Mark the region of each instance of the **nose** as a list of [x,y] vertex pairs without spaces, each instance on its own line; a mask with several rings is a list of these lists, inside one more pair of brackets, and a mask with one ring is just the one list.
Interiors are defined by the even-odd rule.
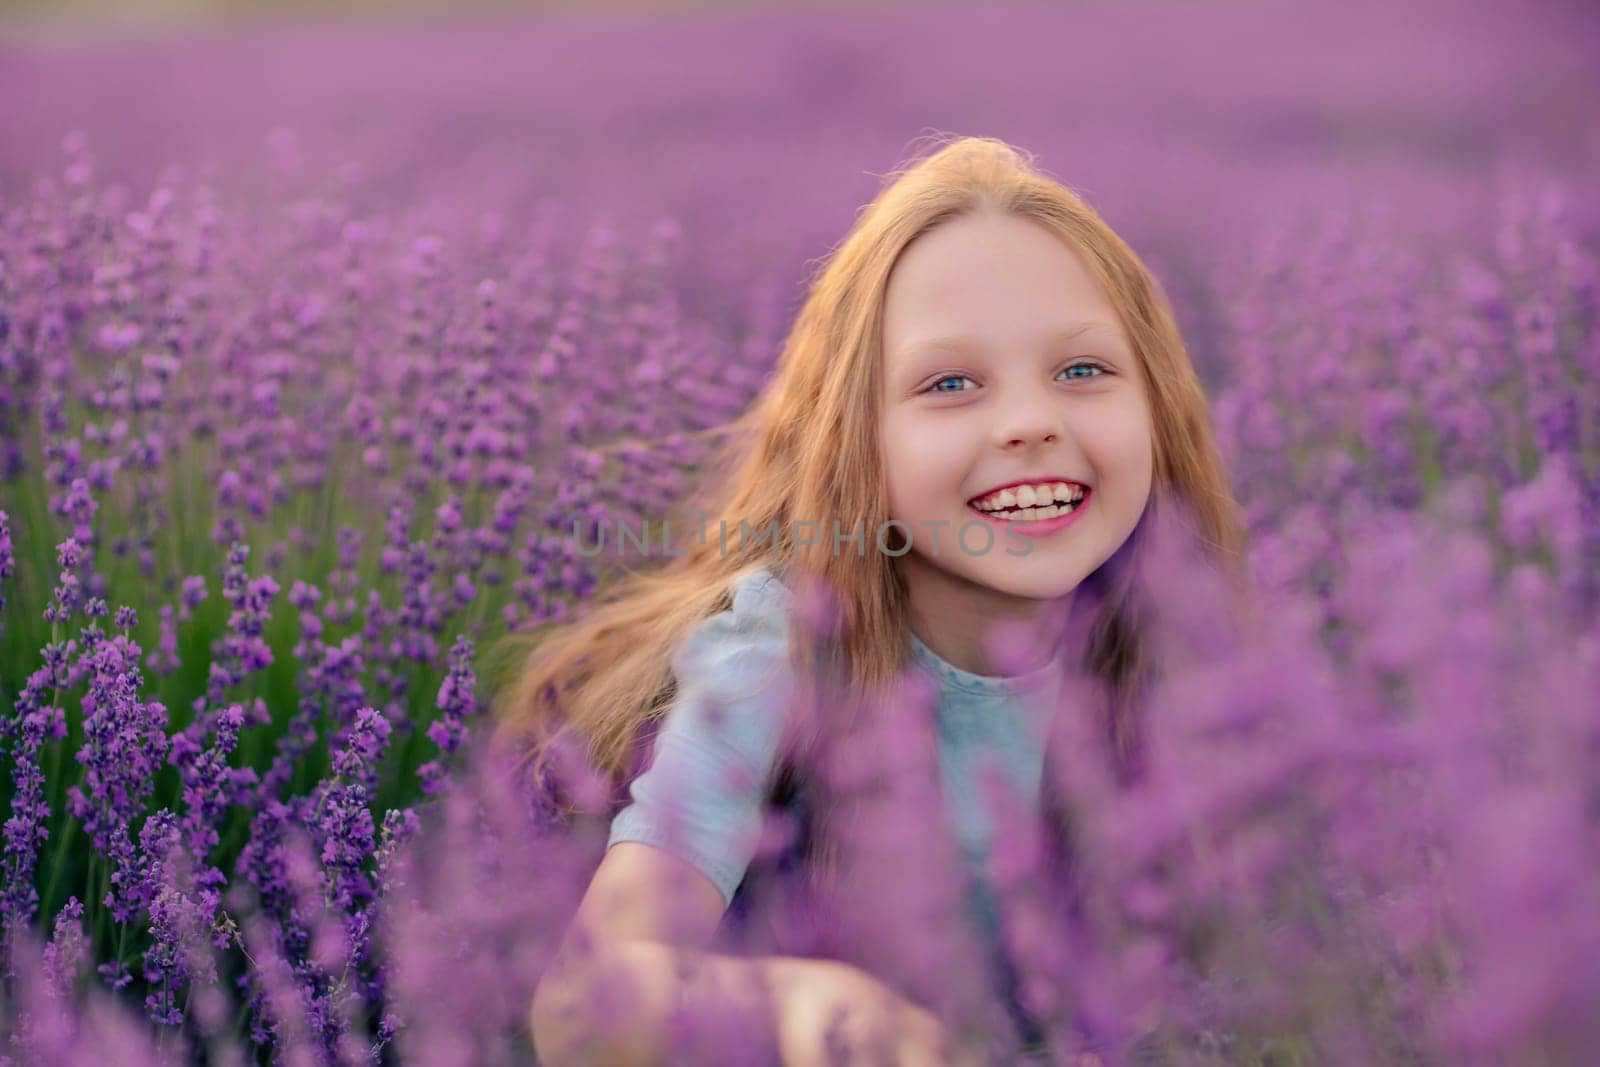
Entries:
[[1060,407],[1048,396],[1039,396],[1036,390],[1032,396],[1024,395],[1016,397],[1004,407],[996,425],[998,442],[1003,448],[1012,449],[1031,443],[1055,443],[1062,433]]

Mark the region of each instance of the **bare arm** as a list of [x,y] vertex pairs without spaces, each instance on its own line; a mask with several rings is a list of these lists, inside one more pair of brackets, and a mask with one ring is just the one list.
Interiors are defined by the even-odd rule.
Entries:
[[[696,868],[667,851],[636,842],[621,842],[608,849],[585,894],[557,957],[538,984],[529,1018],[539,1059],[552,1067],[595,1062],[644,1065],[665,1062],[672,1013],[680,1006],[689,1011],[719,1003],[755,1024],[772,1017],[764,992],[772,968],[759,960],[712,955],[706,952],[725,909],[722,893]],[[622,1001],[622,1010],[607,1010],[607,1002]]]
[[[946,1064],[979,1063],[940,1052],[947,1032],[930,1013],[904,999],[863,970],[839,961],[780,956],[737,957],[705,950],[723,911],[722,893],[689,864],[650,846],[623,841],[610,849],[585,896],[563,949],[537,988],[529,1018],[540,1063],[553,1067],[594,1063],[648,1066],[673,1063],[671,1026],[675,1011],[715,1024],[723,1033],[707,1035],[725,1055],[732,1026],[746,1042],[749,1062],[780,1062],[786,1067],[818,1067],[829,1062],[825,1040],[831,1026],[847,1048],[883,1047],[891,1062]],[[702,1043],[699,1048],[678,1046],[677,1062],[705,1062],[710,1049]]]
[[[633,942],[607,947],[589,968],[568,970],[555,981],[542,983],[531,1013],[540,1061],[552,1067],[603,1062],[634,1067],[707,1062],[714,1046],[726,1056],[734,1040],[742,1042],[741,1058],[750,1063],[780,1063],[785,1067],[818,1067],[838,1061],[828,1048],[830,1030],[840,1049],[874,1050],[891,1064],[979,1065],[973,1051],[957,1049],[937,1019],[858,968],[838,961],[774,956],[743,958],[650,942]],[[717,1023],[718,1032],[697,1034],[693,1045],[671,1045],[671,1016],[677,1008]],[[607,993],[621,985],[628,999],[607,1009]]]
[[[670,1024],[675,1009],[708,1019],[713,1012],[738,1018],[751,1044],[749,1061],[770,1063],[779,1056],[774,1005],[779,996],[777,987],[805,969],[823,970],[821,962],[775,957],[741,958],[655,942],[635,941],[603,946],[584,963],[569,965],[540,982],[531,1016],[540,1062],[556,1067],[572,1064],[603,1063],[643,1067],[669,1063]],[[676,1062],[704,1059],[706,1053],[679,1048]]]

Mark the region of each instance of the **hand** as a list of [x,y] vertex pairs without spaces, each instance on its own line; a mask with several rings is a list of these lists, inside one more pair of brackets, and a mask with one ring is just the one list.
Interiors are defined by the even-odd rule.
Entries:
[[959,1048],[953,1035],[929,1011],[906,999],[861,969],[835,960],[785,960],[797,965],[775,975],[777,1034],[781,1062],[788,1067],[981,1067],[984,1061],[973,1050]]

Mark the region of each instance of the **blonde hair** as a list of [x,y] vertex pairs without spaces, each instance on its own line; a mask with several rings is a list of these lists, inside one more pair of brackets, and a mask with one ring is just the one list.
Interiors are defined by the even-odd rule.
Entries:
[[[774,378],[748,412],[726,428],[716,476],[692,504],[705,512],[709,529],[775,528],[777,536],[747,554],[721,551],[714,535],[653,572],[628,573],[580,619],[539,634],[512,635],[503,651],[521,664],[494,702],[498,744],[521,744],[521,759],[541,768],[557,740],[577,736],[591,765],[619,790],[633,773],[649,727],[669,709],[676,693],[669,660],[697,623],[728,605],[730,584],[755,565],[789,566],[836,595],[843,626],[832,638],[793,625],[790,652],[802,693],[811,674],[832,665],[836,678],[861,691],[890,683],[908,664],[906,592],[887,552],[834,552],[827,536],[810,545],[795,541],[793,521],[829,516],[843,531],[876,530],[888,516],[878,440],[882,313],[890,271],[913,240],[951,219],[987,212],[1023,218],[1047,227],[1075,248],[1109,299],[1137,357],[1154,426],[1152,502],[1175,501],[1189,513],[1200,548],[1242,586],[1243,530],[1211,432],[1208,406],[1164,293],[1133,251],[1073,192],[1035,170],[1031,156],[996,139],[963,136],[897,168],[820,271],[785,341]],[[1133,745],[1132,696],[1140,666],[1137,614],[1123,564],[1137,548],[1139,528],[1113,560],[1090,577],[1096,615],[1088,631],[1084,665],[1113,695],[1108,725],[1120,752]]]

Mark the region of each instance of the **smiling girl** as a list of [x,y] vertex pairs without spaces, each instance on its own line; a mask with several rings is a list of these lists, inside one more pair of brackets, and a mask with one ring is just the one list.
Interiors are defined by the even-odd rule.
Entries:
[[[1077,195],[1036,171],[1024,154],[992,138],[959,138],[897,172],[815,279],[766,391],[731,429],[721,472],[696,505],[720,528],[773,532],[763,540],[706,538],[657,571],[627,575],[580,620],[539,636],[496,703],[500,734],[539,776],[573,740],[613,787],[608,846],[557,959],[541,982],[530,1020],[543,1062],[658,1062],[674,1003],[714,1001],[763,1025],[769,1048],[783,1064],[823,1063],[825,1024],[836,1019],[847,1045],[888,1047],[895,1063],[976,1063],[919,998],[839,960],[795,953],[748,958],[707,952],[726,914],[738,914],[759,872],[758,841],[770,810],[797,811],[803,831],[791,857],[827,866],[838,857],[832,832],[843,795],[806,773],[806,754],[864,728],[873,704],[818,699],[825,677],[842,681],[846,693],[880,692],[907,676],[931,685],[939,781],[953,837],[970,874],[973,924],[993,950],[998,932],[986,864],[992,836],[978,769],[995,766],[1020,797],[1049,808],[1048,721],[1068,664],[1104,682],[1107,747],[1127,774],[1137,757],[1136,698],[1143,670],[1135,576],[1144,528],[1169,503],[1186,514],[1199,552],[1239,581],[1243,533],[1209,429],[1208,407],[1163,293],[1136,255]],[[580,1013],[606,975],[623,975],[643,993],[640,1009],[598,1026]],[[1005,989],[1021,1039],[1037,1040],[1038,1030]],[[794,535],[808,521],[836,532],[816,539]],[[993,952],[997,981],[1006,983],[1003,953]],[[819,594],[834,612],[818,623]]]

